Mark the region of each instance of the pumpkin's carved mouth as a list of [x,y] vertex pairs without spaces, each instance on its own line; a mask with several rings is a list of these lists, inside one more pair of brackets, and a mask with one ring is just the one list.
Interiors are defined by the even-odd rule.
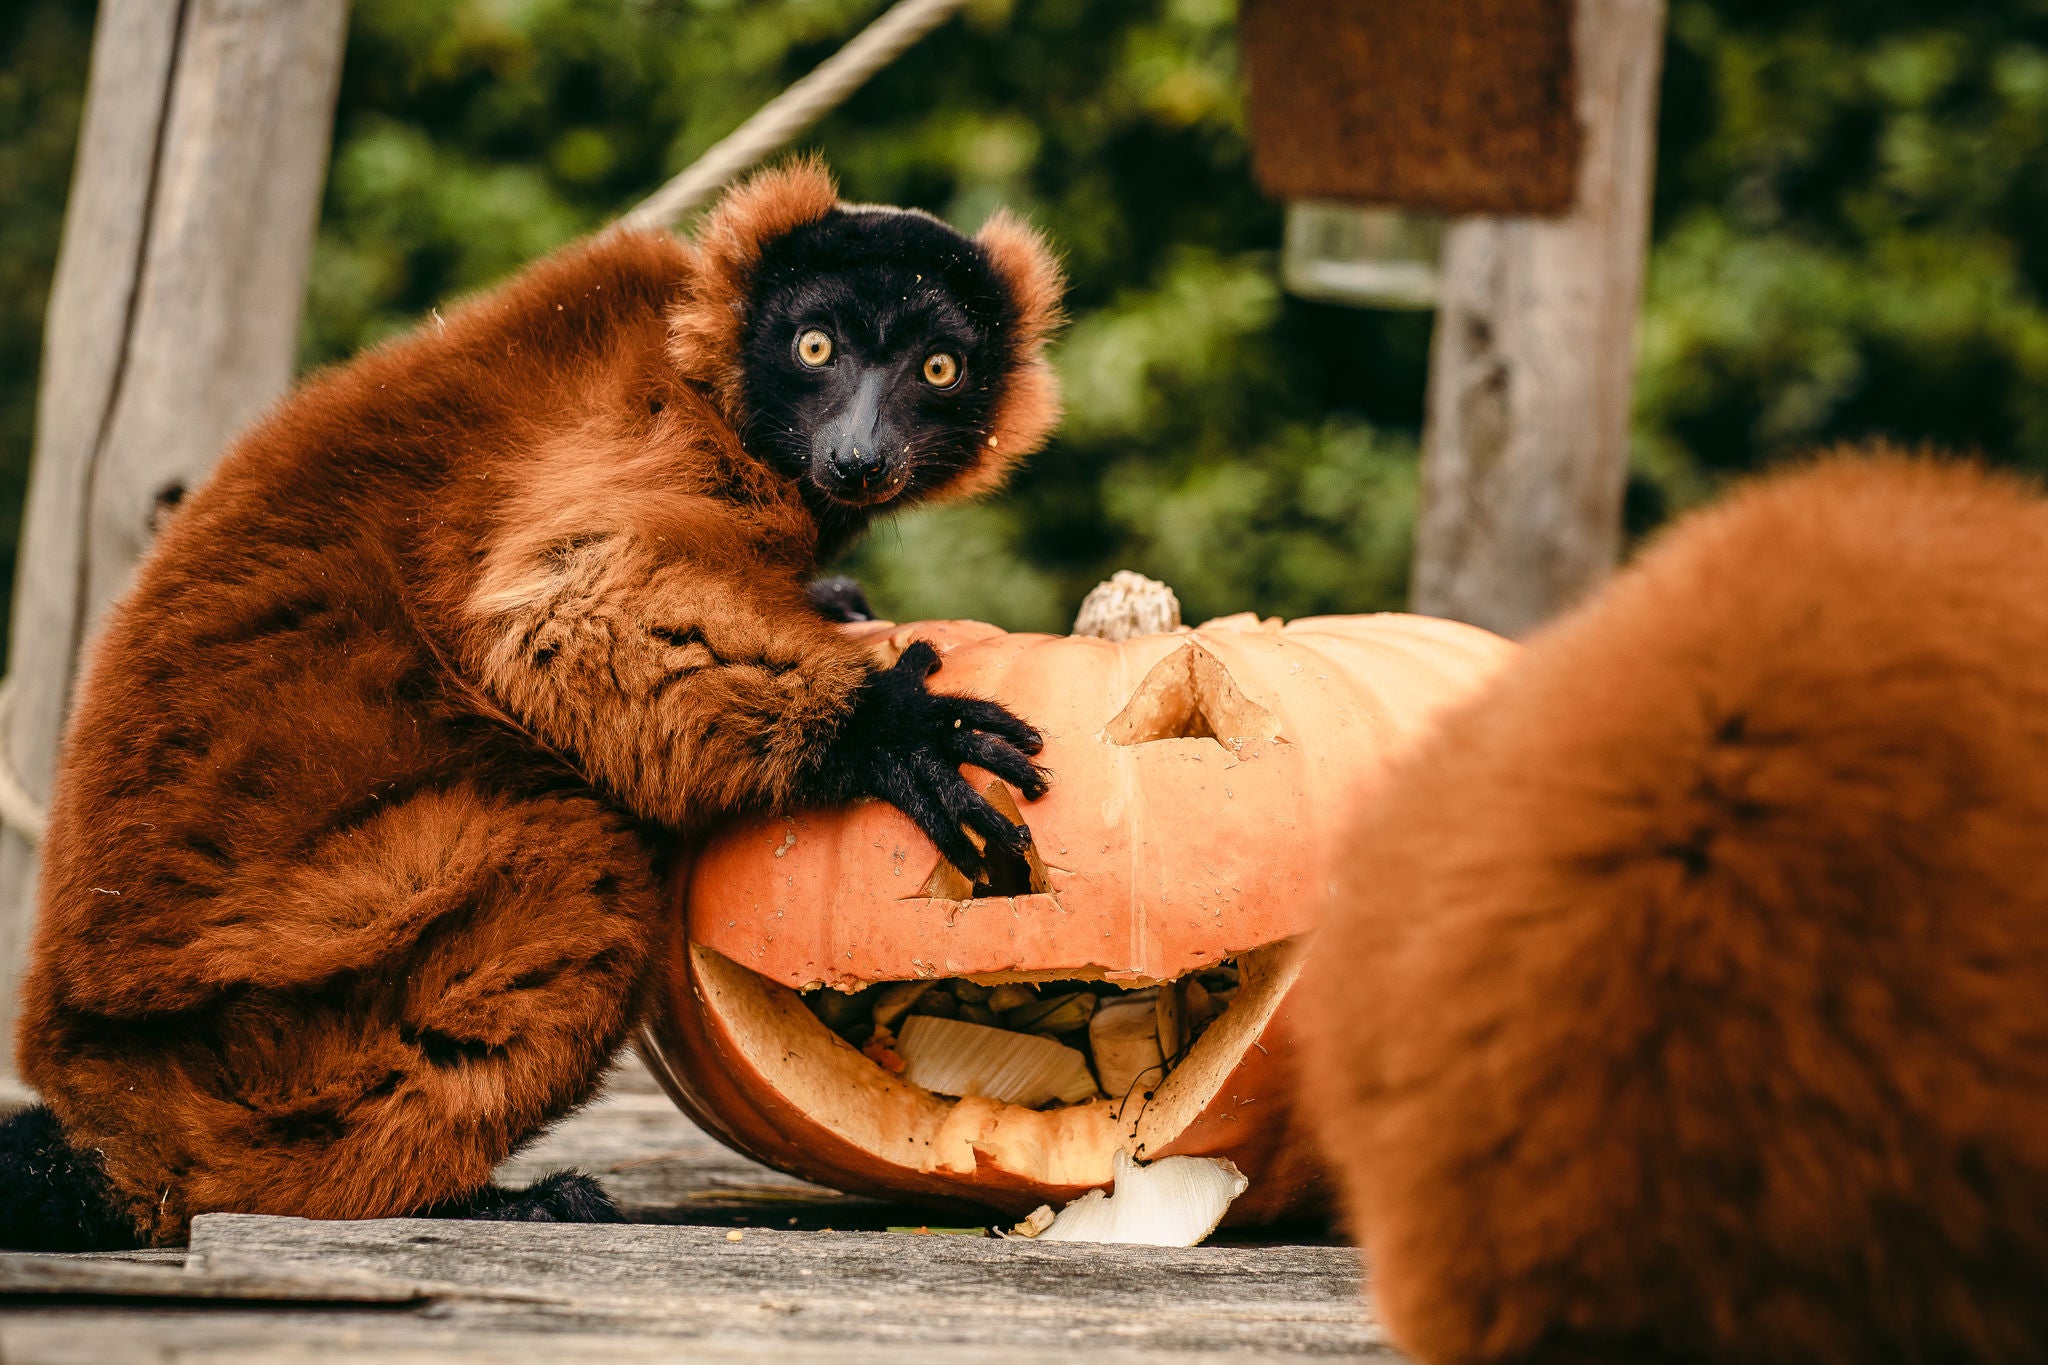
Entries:
[[[995,1174],[1043,1186],[1080,1188],[1108,1182],[1119,1149],[1141,1159],[1168,1146],[1222,1098],[1224,1107],[1253,1100],[1220,1095],[1238,1063],[1259,1038],[1299,971],[1298,939],[1238,955],[1236,996],[1180,1054],[1170,1072],[1143,1077],[1124,1094],[1034,1108],[979,1095],[945,1096],[911,1083],[829,1027],[798,992],[749,970],[702,945],[690,946],[700,999],[725,1042],[777,1097],[845,1142],[876,1158],[924,1173],[963,1176]],[[1163,987],[1172,988],[1226,965],[1214,963]],[[955,994],[955,982],[944,980],[928,988]],[[961,979],[993,989],[1004,983],[992,977],[987,983]],[[1101,978],[1100,970],[1084,969],[1074,975]],[[897,983],[875,983],[870,992]]]

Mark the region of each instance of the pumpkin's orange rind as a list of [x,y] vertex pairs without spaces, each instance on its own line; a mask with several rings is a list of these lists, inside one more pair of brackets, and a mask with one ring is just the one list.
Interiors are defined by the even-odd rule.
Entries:
[[[923,637],[945,656],[933,688],[998,698],[1042,728],[1054,788],[1023,811],[1038,842],[1031,894],[972,898],[908,818],[881,802],[737,823],[713,836],[686,871],[674,954],[644,1044],[654,1069],[685,1111],[734,1148],[801,1177],[855,1193],[973,1203],[1018,1214],[1108,1183],[1108,1155],[1119,1143],[1143,1159],[1182,1154],[1230,1158],[1252,1179],[1229,1221],[1269,1222],[1318,1208],[1322,1175],[1289,1107],[1287,990],[1296,967],[1291,947],[1311,930],[1348,812],[1439,707],[1470,694],[1503,664],[1514,647],[1486,632],[1446,621],[1391,615],[1262,622],[1248,615],[1125,642],[1008,633],[971,621],[861,627],[885,657]],[[926,977],[1164,981],[1251,953],[1271,979],[1259,1009],[1166,1103],[1042,1120],[1022,1110],[987,1122],[993,1132],[963,1141],[991,1102],[903,1098],[888,1087],[906,1087],[808,1019],[796,991]],[[803,1041],[767,1047],[766,1033],[785,1028]],[[1077,1158],[1047,1151],[1101,1147]]]

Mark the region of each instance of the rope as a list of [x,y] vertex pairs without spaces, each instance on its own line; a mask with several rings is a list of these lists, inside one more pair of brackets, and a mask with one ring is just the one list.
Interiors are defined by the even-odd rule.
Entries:
[[726,183],[803,132],[958,9],[965,0],[899,0],[830,58],[785,90],[626,215],[621,223],[633,229],[675,228],[691,212],[705,203]]
[[31,843],[39,842],[46,828],[47,816],[42,805],[20,780],[13,767],[9,741],[11,736],[14,694],[14,681],[11,676],[0,680],[0,824],[13,828]]
[[[736,176],[798,136],[960,8],[966,0],[899,0],[831,57],[779,95],[628,213],[621,221],[631,228],[673,228]],[[14,829],[32,843],[39,842],[47,825],[47,812],[15,772],[11,752],[13,678],[0,678],[0,824]]]

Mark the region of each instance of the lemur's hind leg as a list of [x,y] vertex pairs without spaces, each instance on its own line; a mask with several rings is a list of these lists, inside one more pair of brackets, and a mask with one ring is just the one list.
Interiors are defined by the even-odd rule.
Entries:
[[416,797],[380,818],[373,846],[359,848],[353,866],[375,870],[390,905],[364,904],[362,914],[401,914],[424,897],[439,907],[411,941],[317,988],[251,991],[220,1003],[205,1075],[187,1074],[214,1094],[202,1131],[189,1133],[179,1187],[185,1214],[234,1209],[330,1218],[384,1217],[467,1208],[469,1216],[562,1220],[617,1217],[606,1198],[584,1177],[543,1183],[523,1199],[492,1190],[491,1173],[517,1146],[592,1094],[630,1027],[661,916],[652,855],[627,820],[584,796],[505,801],[440,792]]

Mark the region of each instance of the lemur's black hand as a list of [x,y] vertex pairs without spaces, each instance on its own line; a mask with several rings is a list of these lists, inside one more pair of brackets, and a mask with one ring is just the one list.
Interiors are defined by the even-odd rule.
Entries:
[[993,844],[1021,853],[1032,842],[1028,827],[1010,821],[960,775],[959,765],[972,764],[1017,787],[1031,801],[1047,791],[1047,775],[1029,760],[1043,748],[1040,732],[996,703],[927,691],[925,679],[940,666],[938,651],[922,640],[906,649],[892,668],[870,674],[820,773],[822,792],[829,801],[869,794],[891,802],[911,818],[960,872],[977,879],[985,865],[981,854],[962,830],[963,825]]
[[827,620],[839,623],[875,621],[876,616],[860,584],[850,576],[838,575],[810,581],[805,590],[814,609]]

